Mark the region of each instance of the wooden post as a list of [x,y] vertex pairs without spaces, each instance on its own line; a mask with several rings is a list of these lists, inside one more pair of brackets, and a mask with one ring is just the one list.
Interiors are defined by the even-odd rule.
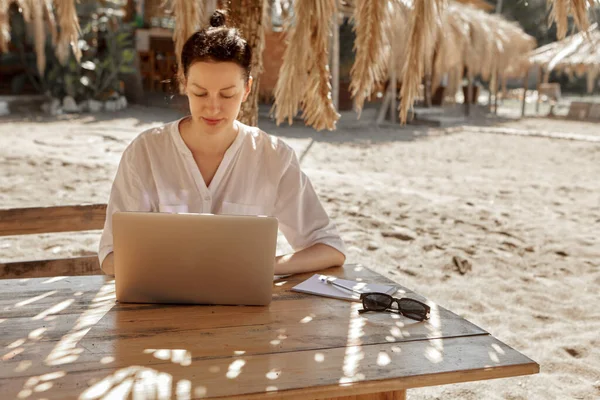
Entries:
[[494,73],[492,73],[488,87],[488,103],[487,101],[488,112],[491,112],[492,108],[492,88],[494,76],[495,76]]
[[391,96],[392,96],[391,91],[388,87],[388,90],[386,90],[382,104],[380,108],[376,122],[378,124],[382,124],[385,119],[390,108]]
[[537,83],[536,92],[537,90],[536,109],[535,107],[536,114],[539,114],[540,102],[541,102],[540,95],[540,88],[542,81],[543,69],[544,68],[540,65],[537,71],[538,72],[537,77]]
[[523,97],[522,108],[521,117],[525,117],[526,98],[528,86],[529,71],[529,67],[525,75],[524,82]]
[[494,77],[495,80],[494,85],[494,114],[497,115],[498,111],[498,100],[499,80],[499,71],[496,71]]
[[336,0],[335,5],[335,9],[333,19],[332,51],[331,60],[332,82],[332,99],[334,107],[337,111],[339,108],[339,90],[340,86],[339,71],[340,49],[339,34],[339,26],[338,3]]
[[391,59],[390,64],[390,80],[389,89],[391,93],[390,96],[390,105],[391,119],[392,123],[396,123],[397,112],[397,89],[396,66],[396,53],[394,45],[394,40],[390,40],[392,44],[390,54]]
[[467,96],[465,100],[465,110],[466,116],[470,116],[471,108],[471,104],[473,100],[473,80],[470,71],[467,73],[468,79]]
[[425,103],[428,108],[432,106],[432,91],[431,78],[431,74],[429,74],[425,76],[424,83],[424,91]]
[[260,77],[262,66],[262,51],[264,47],[264,22],[263,16],[265,1],[243,0],[229,0],[229,10],[232,25],[238,27],[243,33],[248,44],[252,49],[252,64],[253,78],[251,91],[246,101],[242,103],[238,119],[241,122],[250,126],[258,126],[258,93],[260,82]]

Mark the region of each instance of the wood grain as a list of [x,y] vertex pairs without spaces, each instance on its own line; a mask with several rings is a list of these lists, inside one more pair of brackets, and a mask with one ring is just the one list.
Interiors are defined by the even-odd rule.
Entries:
[[[239,399],[296,399],[338,397],[395,391],[412,388],[538,373],[539,365],[487,334],[463,338],[444,338],[441,350],[436,342],[418,341],[404,343],[361,346],[356,353],[350,353],[347,347],[314,351],[289,352],[251,356],[239,356],[210,360],[196,360],[192,353],[188,360],[185,356],[185,346],[181,348],[184,354],[176,356],[171,349],[163,349],[165,354],[147,353],[145,362],[124,367],[111,366],[111,360],[99,358],[84,371],[67,372],[64,365],[48,369],[46,373],[27,377],[0,378],[0,386],[9,398],[15,398],[24,390],[36,390],[40,384],[53,383],[43,394],[45,398],[80,398],[94,399],[123,390],[121,395],[114,398],[125,398],[133,393],[148,397],[155,393],[175,393],[183,381],[192,398],[214,398],[223,397]],[[121,358],[122,350],[117,341],[114,354],[115,361]],[[3,364],[1,369],[5,377],[8,368]]]
[[0,263],[0,279],[33,278],[63,276],[102,275],[98,258],[95,254],[94,256],[74,257],[70,258],[12,262],[4,263]]
[[[106,204],[91,204],[87,205],[6,209],[0,210],[0,237],[5,236],[29,234],[69,232],[96,230],[103,229],[106,213]],[[96,254],[92,256],[57,259],[34,260],[0,263],[0,279],[51,277],[66,275],[74,276],[85,275],[95,275],[102,274]]]
[[86,205],[9,209],[0,210],[0,236],[5,236],[26,234],[49,233],[76,231],[98,230],[103,228],[106,212],[106,204],[92,204]]
[[[243,399],[266,398],[270,399],[333,398],[338,400],[401,399],[407,388],[536,373],[540,366],[492,337],[480,328],[432,302],[432,320],[420,323],[387,313],[357,314],[360,304],[289,291],[312,274],[301,274],[275,284],[273,301],[269,307],[189,306],[115,303],[113,278],[104,276],[93,276],[0,280],[0,358],[0,386],[9,398],[37,394],[47,398],[98,398],[110,394],[149,396],[164,392],[174,396],[179,391],[188,390],[191,398],[220,397]],[[388,284],[394,283],[362,266],[348,265],[343,268],[333,268],[322,272],[343,278]],[[401,295],[428,300],[396,284]]]

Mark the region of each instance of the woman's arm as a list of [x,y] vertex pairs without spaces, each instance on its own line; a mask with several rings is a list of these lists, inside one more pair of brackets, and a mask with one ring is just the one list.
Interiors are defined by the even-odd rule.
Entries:
[[100,240],[98,252],[98,256],[101,268],[104,273],[108,275],[114,275],[112,218],[113,214],[120,211],[151,211],[153,208],[153,199],[157,199],[156,189],[144,183],[138,173],[139,170],[147,170],[149,163],[146,159],[144,153],[146,151],[144,146],[140,147],[138,138],[124,151],[119,165],[111,190],[107,207],[104,228]]
[[114,276],[114,254],[115,253],[111,252],[105,258],[101,266],[101,268],[104,273],[104,274]]
[[279,228],[291,246],[295,253],[276,258],[275,273],[278,274],[308,272],[343,265],[345,258],[345,247],[337,230],[320,201],[309,179],[301,170],[298,159],[293,151],[289,149],[290,156],[287,164],[278,183],[276,200],[273,215],[279,220]]
[[292,254],[276,257],[275,268],[275,274],[287,274],[300,273],[314,271],[336,266],[342,266],[345,261],[345,255],[334,248],[325,244],[318,243]]

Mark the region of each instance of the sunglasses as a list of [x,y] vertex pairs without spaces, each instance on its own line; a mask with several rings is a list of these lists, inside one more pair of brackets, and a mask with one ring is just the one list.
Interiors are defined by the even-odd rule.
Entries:
[[[363,309],[359,310],[359,313],[363,313],[371,311],[379,312],[383,311],[392,312],[397,312],[406,317],[419,321],[423,321],[429,319],[430,307],[424,303],[419,301],[407,298],[395,298],[387,294],[373,292],[375,293],[364,293],[360,295],[360,301],[362,299]],[[391,307],[395,301],[399,305],[397,309]]]

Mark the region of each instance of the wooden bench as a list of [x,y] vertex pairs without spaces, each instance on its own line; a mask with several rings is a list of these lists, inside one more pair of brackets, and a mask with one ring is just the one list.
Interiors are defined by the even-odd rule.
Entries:
[[540,83],[538,86],[538,98],[536,104],[536,112],[539,112],[539,103],[548,101],[550,105],[549,115],[554,115],[554,109],[562,97],[560,85],[559,83]]
[[576,119],[581,120],[585,120],[588,118],[590,110],[592,104],[587,102],[571,102],[570,107],[568,113],[568,118]]
[[540,83],[538,90],[538,94],[540,98],[544,98],[544,97],[548,100],[552,101],[557,102],[561,99],[561,89],[559,83]]
[[588,115],[588,118],[591,120],[600,120],[600,103],[593,103],[590,108]]
[[[103,229],[106,212],[106,204],[91,204],[87,205],[7,209],[0,210],[0,237],[9,236],[46,233],[71,232],[77,232]],[[0,263],[0,279],[28,278],[64,276],[97,275],[102,274],[96,254],[89,256],[12,262]]]

